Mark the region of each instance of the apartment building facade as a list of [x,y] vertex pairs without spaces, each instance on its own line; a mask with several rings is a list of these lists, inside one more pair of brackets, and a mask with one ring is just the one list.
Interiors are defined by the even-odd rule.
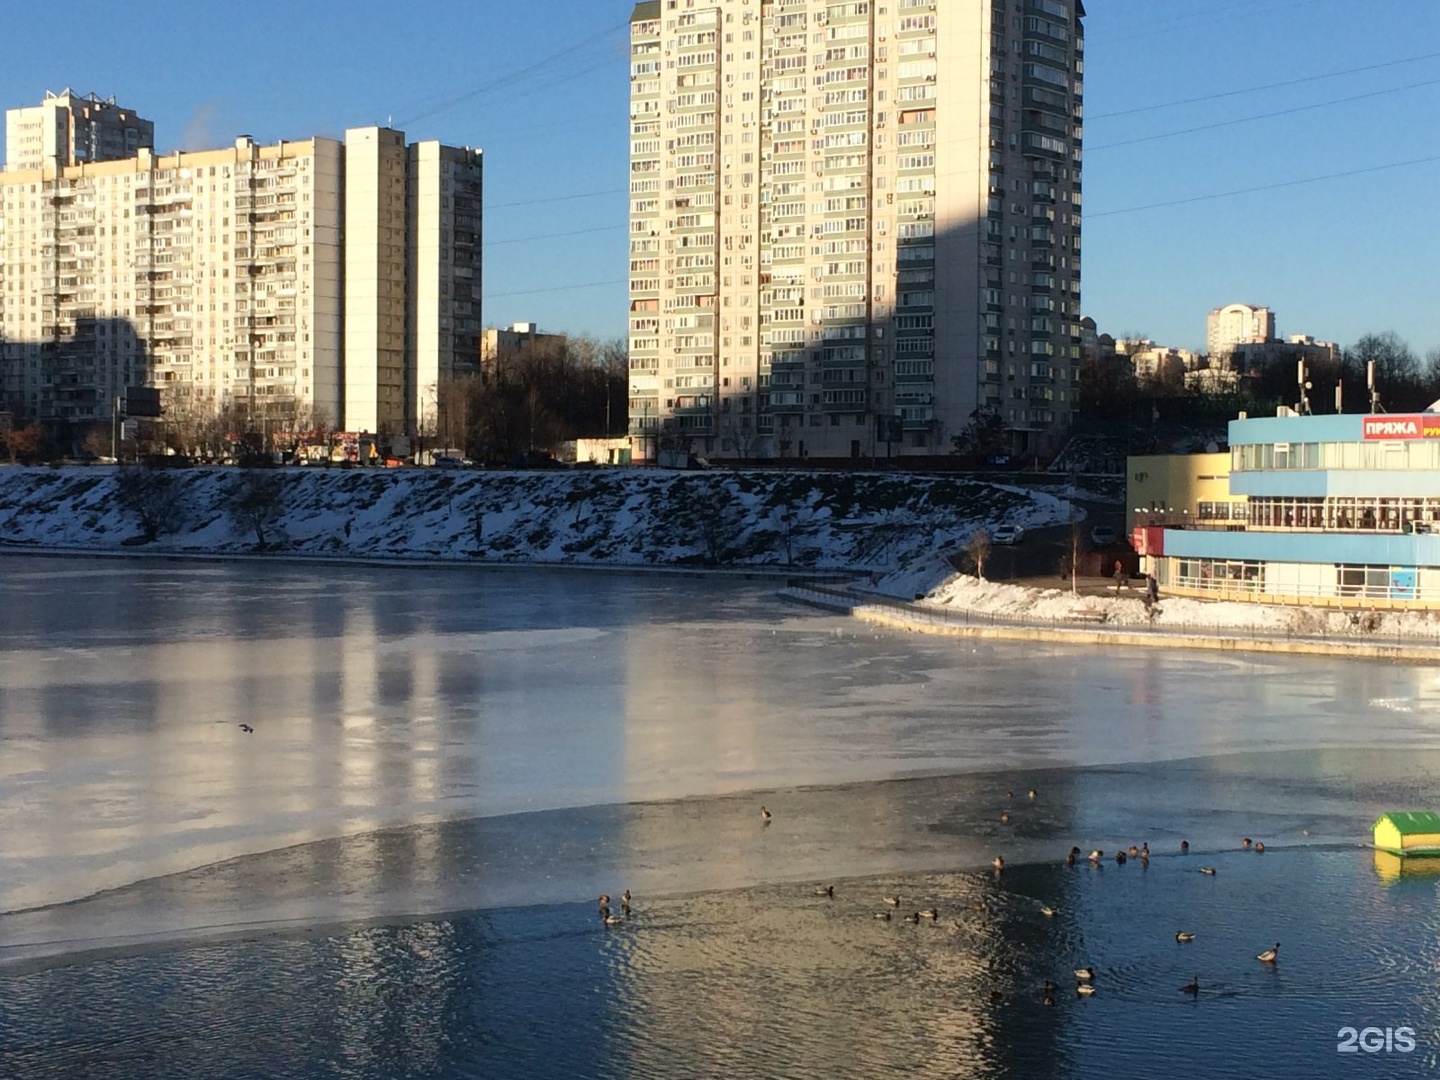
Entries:
[[154,124],[136,115],[134,110],[119,106],[114,97],[102,99],[93,92],[83,97],[67,89],[57,94],[47,91],[40,105],[6,111],[6,169],[18,171],[48,167],[59,168],[86,162],[92,163],[125,159],[154,146]]
[[[412,431],[420,411],[421,380],[438,368],[475,371],[478,354],[478,299],[459,280],[479,282],[479,151],[459,151],[474,168],[436,183],[464,186],[407,218],[408,152],[401,134],[374,128],[348,131],[345,142],[321,138],[262,147],[246,136],[227,149],[159,156],[146,149],[124,160],[0,172],[0,399],[22,416],[71,424],[106,422],[127,386],[158,386],[168,416],[176,420],[228,412],[246,431],[263,432],[325,424],[395,436]],[[386,191],[392,231],[348,229],[354,207],[377,206],[379,168],[352,167],[352,148],[376,145],[399,136],[399,189]],[[455,199],[476,222],[457,243]]]
[[1270,343],[1276,340],[1275,313],[1266,307],[1240,303],[1232,303],[1211,310],[1207,316],[1207,353],[1215,360],[1227,359],[1237,346]]
[[651,0],[632,12],[630,284],[631,427],[640,456],[649,457],[668,440],[714,456],[862,458],[945,453],[978,409],[996,410],[1018,452],[1057,447],[1074,408],[1080,344],[1080,162],[1084,10],[1079,0],[980,0],[963,11],[935,0]]

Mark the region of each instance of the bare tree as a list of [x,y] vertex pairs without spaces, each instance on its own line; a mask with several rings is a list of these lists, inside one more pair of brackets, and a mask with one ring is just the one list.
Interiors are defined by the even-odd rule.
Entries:
[[988,559],[992,546],[990,534],[988,530],[982,528],[976,530],[972,533],[966,549],[970,557],[975,562],[977,578],[983,581],[985,564]]
[[121,506],[135,515],[143,531],[146,542],[152,542],[160,536],[178,531],[186,517],[186,506],[183,491],[175,476],[169,473],[142,466],[125,466],[118,471],[116,479],[116,497]]
[[238,527],[253,531],[259,551],[269,550],[270,535],[284,511],[283,497],[284,479],[283,474],[262,469],[245,469],[241,473],[227,500],[227,508],[232,519]]

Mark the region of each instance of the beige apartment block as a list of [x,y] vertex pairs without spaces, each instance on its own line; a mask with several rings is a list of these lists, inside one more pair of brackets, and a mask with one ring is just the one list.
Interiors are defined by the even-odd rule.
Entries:
[[40,105],[6,110],[6,170],[19,171],[125,159],[154,146],[154,123],[141,118],[132,110],[117,105],[113,97],[102,99],[93,93],[81,97],[67,89],[58,94],[48,91]]
[[244,136],[228,149],[160,155],[144,149],[124,160],[0,172],[0,399],[22,416],[75,425],[108,421],[126,386],[159,386],[167,416],[177,421],[227,412],[239,428],[262,434],[327,423],[389,436],[414,432],[440,373],[478,370],[481,153],[426,143],[407,148],[402,133],[368,127],[347,132],[345,143],[323,138],[261,146]]
[[346,200],[344,209],[345,261],[345,403],[341,426],[347,430],[389,434],[404,433],[405,387],[407,208],[407,151],[404,133],[387,128],[371,127],[347,130],[345,137]]
[[244,137],[228,149],[159,156],[146,149],[126,160],[0,173],[0,389],[7,404],[29,417],[78,423],[110,420],[114,401],[130,385],[156,385],[172,415],[236,406],[261,430],[319,412],[333,419],[339,407],[340,328],[340,143],[323,138],[262,148]]
[[849,458],[945,454],[979,408],[998,411],[1016,453],[1056,449],[1074,409],[1079,355],[1081,144],[1084,9],[1079,0],[707,0],[652,0],[635,5],[631,20],[630,417],[638,457],[649,459],[666,444],[720,457]]
[[1275,316],[1269,308],[1241,303],[1232,303],[1211,310],[1207,316],[1207,353],[1214,360],[1225,359],[1239,345],[1268,343],[1276,340]]
[[481,259],[483,163],[480,150],[447,147],[433,141],[413,144],[408,149],[408,275],[407,317],[414,330],[408,337],[406,431],[429,435],[440,432],[439,388],[446,377],[477,372],[481,348]]

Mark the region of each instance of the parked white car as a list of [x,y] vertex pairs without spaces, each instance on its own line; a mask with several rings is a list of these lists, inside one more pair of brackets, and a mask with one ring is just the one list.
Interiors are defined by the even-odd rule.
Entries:
[[1014,545],[1019,543],[1023,537],[1024,532],[1023,528],[1017,525],[1000,525],[993,530],[991,536],[992,543],[999,545]]
[[1092,542],[1097,546],[1103,547],[1115,544],[1118,538],[1116,530],[1112,526],[1106,525],[1097,525],[1092,529],[1091,536]]

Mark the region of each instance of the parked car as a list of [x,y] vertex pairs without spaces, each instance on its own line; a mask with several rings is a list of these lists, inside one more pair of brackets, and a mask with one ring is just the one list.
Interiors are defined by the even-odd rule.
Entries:
[[1020,542],[1024,533],[1023,528],[1017,525],[1008,525],[997,526],[992,532],[991,537],[992,543],[999,545],[1014,545]]
[[1096,546],[1103,547],[1115,544],[1118,538],[1116,530],[1110,525],[1097,525],[1092,529],[1091,536],[1092,541]]

